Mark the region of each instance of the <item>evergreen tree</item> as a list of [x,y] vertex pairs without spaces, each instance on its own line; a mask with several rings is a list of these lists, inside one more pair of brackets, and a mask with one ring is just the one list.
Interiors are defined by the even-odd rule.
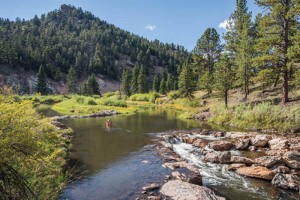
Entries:
[[165,78],[162,78],[161,82],[160,83],[160,87],[159,92],[162,94],[166,94],[166,83]]
[[[288,85],[289,77],[289,68],[292,69],[293,59],[294,56],[292,52],[292,48],[297,44],[293,39],[297,38],[297,35],[299,35],[299,28],[296,26],[299,25],[299,17],[300,9],[299,0],[285,0],[281,1],[269,0],[256,0],[256,3],[265,10],[264,14],[261,19],[259,25],[261,28],[259,28],[261,37],[258,42],[257,49],[260,50],[260,54],[258,56],[263,63],[268,64],[268,57],[278,61],[277,65],[280,70],[279,71],[282,75],[283,82],[282,89],[282,103],[284,104],[288,102],[288,93],[289,89]],[[299,54],[299,52],[295,54]]]
[[186,64],[184,65],[179,77],[179,81],[178,85],[179,87],[179,91],[182,97],[186,97],[189,99],[190,99],[194,98],[193,93],[195,90],[195,84],[193,76],[192,69],[191,69],[189,64]]
[[121,83],[122,85],[122,90],[125,95],[130,96],[131,94],[130,90],[131,76],[130,71],[128,69],[124,69],[126,70],[123,70]]
[[235,71],[234,66],[231,60],[227,54],[223,54],[221,57],[219,62],[217,64],[216,62],[215,75],[215,82],[214,87],[216,90],[221,92],[223,97],[224,97],[225,107],[227,107],[228,103],[228,94],[229,90],[233,88],[233,86],[235,78]]
[[146,71],[143,65],[142,65],[139,71],[138,80],[137,79],[138,87],[138,92],[141,93],[146,93],[148,90],[148,81]]
[[159,75],[155,75],[154,77],[153,84],[153,89],[152,87],[153,91],[158,92],[159,92],[160,86],[160,79]]
[[131,94],[135,94],[138,93],[138,79],[140,68],[137,64],[136,64],[133,69],[132,77],[131,82]]
[[76,84],[77,82],[76,73],[73,67],[72,66],[69,70],[67,77],[67,81],[68,89],[69,93],[76,93],[77,91]]
[[226,50],[230,52],[232,58],[237,68],[237,73],[238,85],[242,85],[245,95],[244,99],[246,99],[249,93],[250,93],[249,88],[252,69],[252,60],[254,52],[253,48],[254,42],[253,24],[251,22],[251,13],[248,13],[247,2],[246,0],[236,0],[236,9],[233,15],[229,19],[230,23],[225,38],[227,42]]
[[212,93],[212,87],[214,79],[213,76],[215,63],[217,62],[220,56],[220,54],[222,50],[222,46],[220,40],[219,34],[217,32],[214,28],[208,28],[197,42],[196,46],[193,51],[193,58],[199,60],[204,61],[195,63],[194,61],[194,65],[198,65],[199,70],[199,74],[200,76],[204,74],[206,74],[206,78],[201,77],[202,82],[201,85],[203,85],[205,89],[207,89],[208,93]]
[[174,76],[170,74],[168,74],[166,84],[166,89],[168,92],[174,90],[174,83],[175,79],[174,81]]
[[89,76],[87,80],[85,88],[86,88],[85,91],[86,89],[85,93],[89,95],[101,95],[100,91],[100,87],[96,79],[96,78],[95,74],[93,74]]
[[47,87],[46,80],[46,76],[43,65],[41,65],[38,72],[37,77],[37,92],[41,93],[43,95],[47,94]]

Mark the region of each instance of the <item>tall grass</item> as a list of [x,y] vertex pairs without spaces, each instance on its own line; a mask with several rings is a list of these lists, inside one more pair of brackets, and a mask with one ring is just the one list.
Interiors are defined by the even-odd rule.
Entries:
[[150,92],[150,93],[143,94],[137,93],[139,94],[135,94],[129,97],[130,100],[133,101],[143,101],[150,102],[154,103],[156,99],[157,98],[159,97],[158,93],[154,92]]
[[254,129],[269,129],[281,131],[289,131],[299,126],[300,122],[300,108],[296,106],[283,106],[273,105],[269,103],[262,103],[254,105],[247,105],[243,104],[233,107],[226,108],[223,106],[216,106],[213,110],[213,114],[209,121],[215,123],[225,125],[233,124],[234,125],[241,128]]

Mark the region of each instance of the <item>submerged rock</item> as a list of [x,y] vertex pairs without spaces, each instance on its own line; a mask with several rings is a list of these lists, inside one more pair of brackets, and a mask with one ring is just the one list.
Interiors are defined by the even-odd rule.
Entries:
[[213,191],[208,188],[201,186],[196,185],[181,181],[182,180],[173,180],[169,181],[163,185],[160,192],[164,195],[172,199],[181,200],[225,200],[225,198],[217,196]]
[[230,142],[226,141],[214,141],[216,142],[211,142],[209,145],[209,147],[217,151],[226,151],[230,150],[233,146],[234,145]]
[[296,175],[291,174],[287,174],[277,173],[273,179],[272,182],[273,185],[280,188],[286,189],[290,189],[298,191],[299,189],[300,184],[300,180],[298,176]]
[[236,173],[240,175],[256,178],[268,180],[272,180],[275,174],[273,171],[265,167],[259,166],[253,166],[249,167],[245,167],[237,169]]

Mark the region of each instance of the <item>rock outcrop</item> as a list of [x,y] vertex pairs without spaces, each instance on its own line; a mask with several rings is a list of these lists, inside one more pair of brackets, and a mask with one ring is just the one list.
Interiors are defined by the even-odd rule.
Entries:
[[225,200],[225,198],[217,196],[213,191],[208,188],[201,186],[196,185],[181,181],[182,180],[171,180],[169,181],[163,185],[160,192],[164,195],[172,199],[181,200]]
[[237,174],[250,177],[262,179],[268,180],[272,180],[275,175],[275,173],[271,170],[265,167],[259,166],[252,166],[250,167],[238,168],[236,171]]
[[211,142],[209,145],[209,147],[215,150],[216,151],[226,151],[230,150],[233,146],[234,145],[230,142],[226,141],[214,141],[216,142]]
[[290,189],[298,191],[300,186],[300,180],[298,176],[296,175],[291,174],[287,174],[277,173],[273,179],[271,183],[277,187],[285,189]]

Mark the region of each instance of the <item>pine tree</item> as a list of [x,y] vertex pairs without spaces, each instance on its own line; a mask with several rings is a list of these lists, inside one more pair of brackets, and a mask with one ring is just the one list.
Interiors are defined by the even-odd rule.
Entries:
[[285,0],[279,1],[271,0],[256,0],[256,3],[265,10],[264,14],[261,19],[259,24],[260,28],[260,35],[262,36],[258,42],[257,49],[260,50],[260,61],[267,64],[268,57],[278,61],[277,66],[278,64],[279,71],[282,75],[283,82],[282,89],[282,103],[284,104],[288,102],[288,93],[289,89],[288,85],[289,77],[289,68],[292,69],[293,60],[292,49],[296,43],[292,40],[299,34],[299,28],[296,26],[299,25],[299,15],[300,9],[299,0]]
[[122,90],[125,95],[130,96],[131,94],[130,90],[131,76],[130,71],[128,69],[124,69],[126,70],[123,70],[121,83],[122,84],[121,88],[122,86]]
[[228,103],[228,94],[229,90],[233,88],[233,86],[235,79],[235,71],[234,66],[231,60],[227,54],[223,54],[221,57],[219,62],[217,64],[216,62],[215,75],[215,82],[214,87],[216,90],[221,92],[223,97],[224,97],[225,107],[227,107]]
[[189,99],[190,99],[194,98],[193,93],[195,90],[195,84],[193,76],[192,69],[191,69],[189,64],[186,64],[184,65],[179,77],[179,84],[178,82],[179,87],[179,91],[182,97],[186,97]]
[[46,79],[46,75],[44,70],[44,66],[42,65],[41,65],[38,72],[37,77],[37,92],[41,93],[43,95],[47,94],[47,88]]
[[93,74],[89,76],[86,83],[86,90],[85,88],[86,92],[85,93],[89,95],[101,95],[100,91],[100,87],[96,79],[96,78],[95,74]]
[[254,39],[253,26],[254,26],[251,21],[251,13],[248,13],[247,2],[246,0],[236,0],[236,10],[229,19],[230,23],[225,38],[227,42],[226,49],[230,54],[231,58],[234,62],[237,68],[237,80],[238,85],[242,85],[245,95],[244,99],[247,99],[248,94],[250,93],[249,88],[252,69],[252,60],[254,53],[253,47],[254,43]]
[[133,69],[132,77],[131,82],[131,94],[135,94],[138,93],[138,77],[140,69],[140,67],[136,64]]
[[138,92],[141,93],[146,93],[148,90],[148,81],[146,71],[143,65],[142,65],[139,71],[138,80],[137,79],[138,87]]
[[165,78],[162,78],[161,82],[160,83],[160,87],[159,92],[162,94],[166,94],[166,83]]
[[69,93],[76,93],[77,91],[76,84],[77,82],[76,73],[73,67],[72,66],[69,70],[67,77],[67,81],[68,89]]
[[159,75],[155,75],[154,78],[153,82],[153,86],[152,90],[156,92],[159,92],[160,84],[160,79]]
[[199,62],[195,63],[194,61],[194,65],[200,65],[196,67],[199,68],[199,75],[207,74],[207,78],[200,78],[203,82],[201,83],[208,92],[209,93],[213,92],[212,91],[212,87],[214,79],[213,76],[214,70],[214,66],[215,64],[218,60],[223,47],[222,46],[220,40],[219,34],[217,32],[214,28],[208,28],[197,42],[196,46],[193,51],[193,59],[197,58],[197,60],[201,60],[203,62]]
[[174,90],[174,83],[175,79],[174,81],[174,76],[170,74],[168,74],[166,84],[166,88],[167,92]]

